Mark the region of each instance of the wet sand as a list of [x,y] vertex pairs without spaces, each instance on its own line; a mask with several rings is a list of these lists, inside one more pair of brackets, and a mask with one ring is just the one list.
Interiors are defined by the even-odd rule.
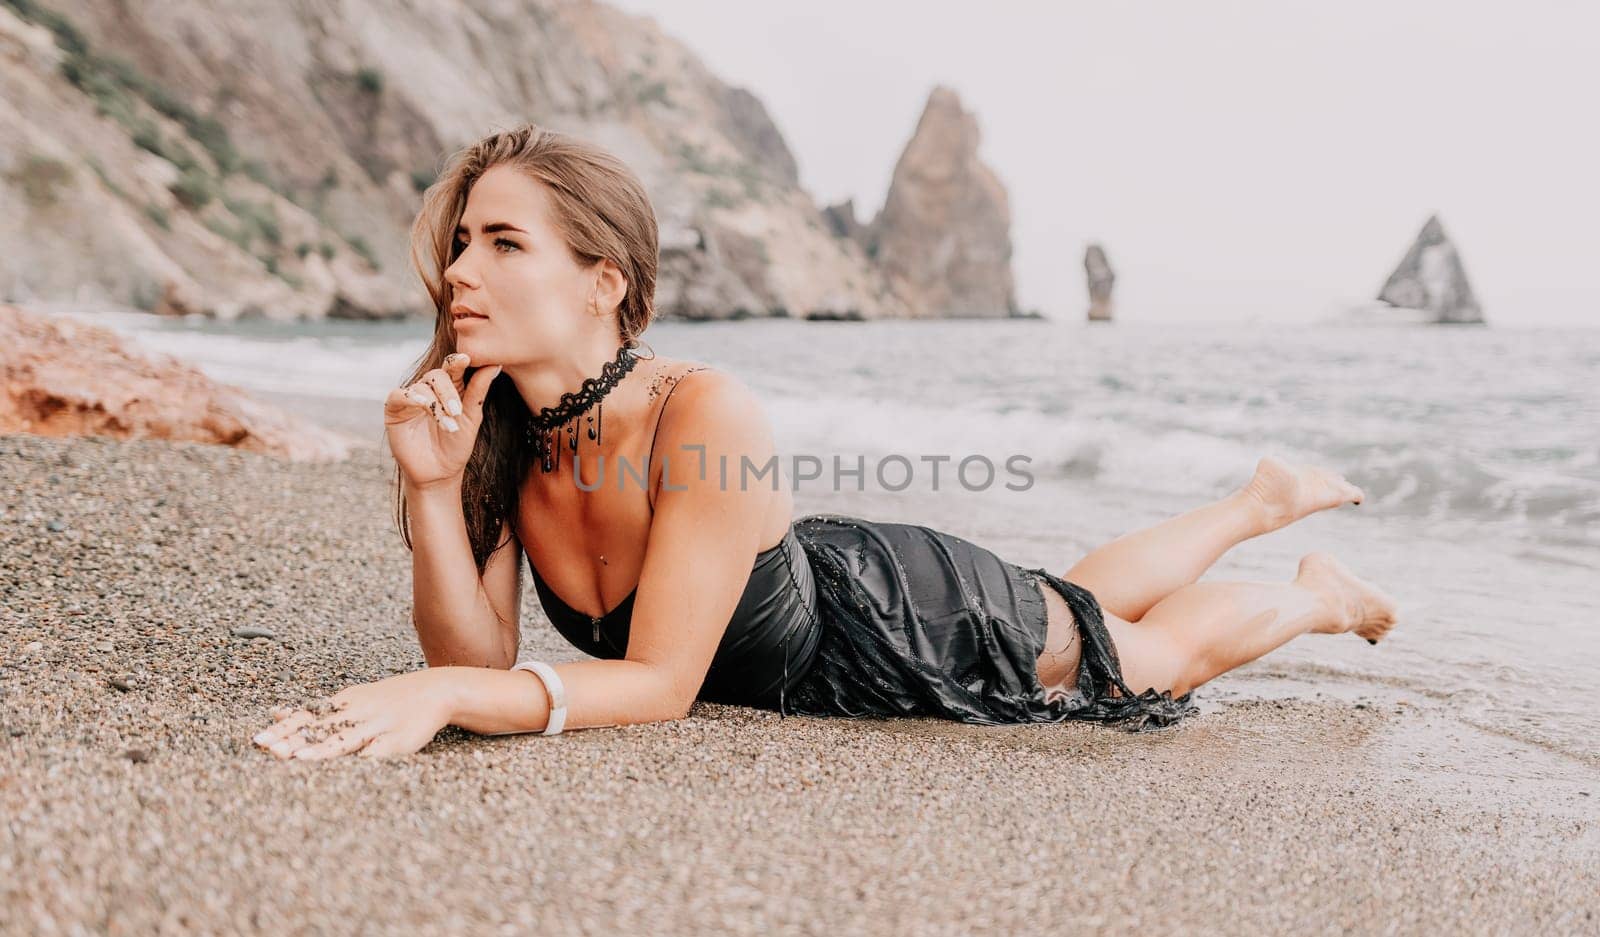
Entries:
[[[533,931],[560,933],[961,934],[974,932],[1569,933],[1600,929],[1600,782],[1592,768],[1465,725],[1395,694],[1320,695],[1308,685],[1266,698],[1224,678],[1197,692],[1202,714],[1170,729],[1136,735],[1092,725],[986,728],[934,721],[810,719],[701,703],[681,722],[487,739],[450,727],[418,755],[391,761],[280,762],[249,744],[275,703],[310,701],[347,685],[423,666],[409,623],[409,559],[392,527],[388,470],[375,447],[340,465],[290,465],[268,457],[189,444],[0,437],[0,806],[0,933]],[[544,622],[531,589],[524,596],[523,652],[556,660],[579,658]]]

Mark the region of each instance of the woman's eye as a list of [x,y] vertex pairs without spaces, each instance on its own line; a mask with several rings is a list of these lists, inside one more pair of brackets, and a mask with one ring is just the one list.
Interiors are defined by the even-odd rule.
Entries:
[[[520,247],[514,242],[505,238],[496,238],[493,242],[498,249],[506,249],[506,252],[520,250]],[[454,243],[455,251],[458,254],[468,248],[468,242],[462,238],[457,238]]]

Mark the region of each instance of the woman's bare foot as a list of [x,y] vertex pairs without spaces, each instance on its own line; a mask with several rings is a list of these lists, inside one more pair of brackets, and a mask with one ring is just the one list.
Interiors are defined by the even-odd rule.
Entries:
[[1254,475],[1237,493],[1256,511],[1264,533],[1276,530],[1316,512],[1348,503],[1359,504],[1364,497],[1364,492],[1337,473],[1311,465],[1294,465],[1274,456],[1266,456],[1259,460]]
[[1328,626],[1312,629],[1319,633],[1343,633],[1351,631],[1375,644],[1389,633],[1396,624],[1397,606],[1394,600],[1380,589],[1360,579],[1343,564],[1329,554],[1322,552],[1306,554],[1300,561],[1295,583],[1324,596],[1334,612]]

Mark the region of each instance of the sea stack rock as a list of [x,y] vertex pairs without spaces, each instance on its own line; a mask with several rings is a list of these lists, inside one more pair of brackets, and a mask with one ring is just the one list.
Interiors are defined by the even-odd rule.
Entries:
[[[913,135],[896,164],[885,205],[863,234],[864,247],[916,317],[1009,317],[1019,315],[1011,266],[1010,216],[1007,193],[995,174],[977,158],[980,134],[975,116],[964,109],[955,90],[939,85],[932,90]],[[835,230],[849,225],[836,211],[831,219]]]
[[1087,248],[1084,261],[1090,302],[1088,313],[1088,321],[1110,321],[1112,317],[1112,291],[1116,277],[1100,244],[1092,244]]
[[1428,312],[1435,323],[1484,323],[1482,310],[1469,284],[1458,251],[1445,233],[1438,216],[1434,215],[1428,219],[1413,245],[1384,285],[1377,299],[1392,306]]

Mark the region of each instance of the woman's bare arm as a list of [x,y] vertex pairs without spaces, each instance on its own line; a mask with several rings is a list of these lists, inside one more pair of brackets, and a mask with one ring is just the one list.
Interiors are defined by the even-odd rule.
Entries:
[[518,542],[508,524],[503,525],[497,543],[502,544],[490,557],[480,578],[474,561],[461,501],[460,480],[450,483],[419,488],[406,481],[405,493],[412,531],[414,624],[429,668],[454,665],[508,669],[515,661],[520,635],[521,554]]
[[[568,709],[565,730],[608,727],[680,719],[688,712],[671,697],[657,670],[640,662],[610,659],[586,659],[553,665],[566,691]],[[542,680],[534,674],[474,668],[448,668],[443,672],[450,674],[447,723],[481,735],[517,734],[544,730],[551,712],[549,697]]]
[[[774,445],[765,414],[750,391],[729,375],[709,370],[678,389],[671,424],[663,424],[656,452],[666,456],[670,477],[659,487],[624,660],[569,661],[553,666],[566,688],[569,728],[588,728],[678,719],[688,715],[750,575],[773,490],[758,482],[741,486],[738,476],[741,456],[760,467],[772,457]],[[543,730],[551,707],[541,680],[531,672],[502,673],[464,669],[451,674],[449,723],[484,735]],[[728,482],[723,486],[719,466],[723,456],[729,461]],[[708,471],[701,473],[699,449],[702,445]]]

